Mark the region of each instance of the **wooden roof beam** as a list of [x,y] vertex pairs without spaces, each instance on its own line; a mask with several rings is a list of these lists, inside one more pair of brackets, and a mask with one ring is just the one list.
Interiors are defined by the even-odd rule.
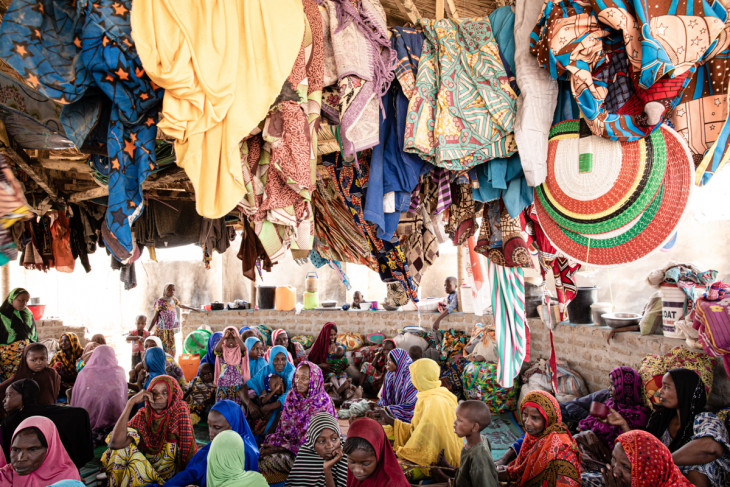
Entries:
[[397,7],[403,14],[407,16],[410,21],[415,25],[417,25],[421,16],[421,15],[415,4],[414,5],[413,0],[394,0]]
[[459,18],[457,10],[455,5],[454,0],[446,0],[446,9],[448,14],[450,18],[454,19],[458,19]]
[[[172,183],[184,181],[186,177],[184,171],[178,168],[178,169],[171,171],[156,179],[152,180],[146,180],[142,185],[143,190],[163,189],[168,191],[185,192],[188,190],[184,188],[177,188],[167,186]],[[102,197],[108,195],[108,186],[102,186],[73,194],[69,198],[69,202],[76,203],[87,200]]]
[[[41,167],[36,166],[32,160],[18,144],[7,134],[7,138],[0,137],[0,147],[14,163],[30,177],[42,190],[46,192],[51,199],[55,201],[61,201],[62,199],[57,190],[54,188]],[[4,125],[0,120],[0,130],[6,135]]]
[[51,170],[64,171],[73,171],[85,173],[92,173],[91,169],[87,163],[87,161],[79,161],[59,160],[46,158],[42,158],[37,160],[43,168]]

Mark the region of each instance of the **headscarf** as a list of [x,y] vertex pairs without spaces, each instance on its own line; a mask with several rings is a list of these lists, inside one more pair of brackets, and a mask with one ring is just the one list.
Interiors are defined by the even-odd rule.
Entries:
[[[223,336],[223,332],[215,332],[209,337],[207,345],[207,349],[206,353],[199,363],[202,365],[206,363],[215,364],[215,355],[214,351],[216,346]],[[198,370],[198,376],[200,373],[200,367]]]
[[649,432],[638,430],[633,430],[620,435],[617,440],[622,446],[631,464],[631,487],[691,487],[694,485],[689,482],[674,463],[671,452],[663,443]]
[[71,401],[71,406],[83,408],[88,411],[91,428],[96,429],[113,426],[121,414],[126,404],[128,392],[127,379],[124,369],[119,366],[113,347],[107,345],[99,345],[78,376],[74,386]]
[[[236,367],[240,367],[240,372],[243,378],[244,383],[250,379],[251,375],[249,369],[249,362],[246,350],[241,350],[236,339],[236,346],[232,348],[227,347],[224,342],[221,347],[222,352],[222,356],[216,356],[215,367],[214,384],[218,386],[218,380],[225,367],[229,366]],[[227,327],[224,331],[224,337],[226,331],[231,330],[237,334],[237,330],[233,327]]]
[[[324,429],[329,429],[341,436],[338,420],[327,412],[320,412],[312,417],[307,430],[305,444],[300,448],[286,482],[286,487],[325,487],[326,483],[323,468],[325,461],[316,451],[314,447],[317,439]],[[347,483],[347,457],[345,455],[332,467],[331,471],[336,487],[345,487]]]
[[38,397],[40,393],[40,389],[37,382],[31,379],[22,379],[11,384],[10,387],[20,394],[21,394],[24,408],[37,405]]
[[43,436],[48,446],[46,456],[40,467],[28,475],[22,476],[17,475],[10,464],[0,468],[0,483],[8,485],[22,485],[26,487],[46,487],[60,480],[80,480],[79,472],[61,443],[56,427],[50,419],[38,416],[25,419],[17,428],[13,436],[13,441],[20,431],[30,428],[37,428]]
[[144,360],[147,370],[147,378],[145,382],[145,388],[148,388],[152,380],[155,378],[166,374],[166,355],[163,349],[158,347],[153,347],[145,351]]
[[[679,405],[680,427],[677,434],[668,447],[672,453],[683,446],[693,438],[693,425],[695,416],[704,410],[707,399],[704,386],[698,374],[692,370],[680,368],[668,371],[674,382]],[[654,412],[649,419],[646,430],[658,438],[661,438],[669,426],[671,420],[676,414],[676,410],[661,406],[657,406]]]
[[66,332],[61,335],[61,339],[65,336],[69,339],[71,346],[68,351],[61,349],[55,354],[49,365],[52,367],[57,363],[62,363],[67,374],[74,377],[77,375],[76,367],[76,363],[83,353],[78,336],[72,332]]
[[259,358],[255,360],[251,357],[251,350],[257,343],[261,343],[260,339],[256,337],[248,337],[244,343],[248,351],[249,364],[249,368],[251,377],[255,377],[259,371],[263,369],[267,364],[267,362],[262,353]]
[[80,360],[84,362],[84,364],[88,363],[88,362],[92,355],[94,351],[97,347],[102,346],[99,343],[91,341],[84,347]]
[[315,342],[311,348],[308,356],[308,360],[313,363],[318,364],[325,363],[329,352],[330,343],[330,334],[332,329],[337,330],[336,324],[332,322],[327,322],[321,330]]
[[105,337],[103,334],[99,333],[92,336],[91,341],[100,345],[107,345]]
[[378,462],[376,469],[370,477],[362,481],[357,480],[348,470],[347,479],[347,487],[378,487],[386,485],[390,487],[411,487],[405,476],[381,425],[377,422],[369,418],[359,418],[350,425],[348,432],[348,438],[361,438],[367,441],[373,448]]
[[0,326],[0,344],[9,344],[9,330],[12,330],[15,334],[14,342],[30,338],[33,340],[37,339],[35,328],[35,322],[32,313],[27,307],[21,311],[16,311],[12,304],[15,299],[20,295],[25,293],[30,294],[28,291],[22,288],[15,288],[9,294],[4,302],[0,306],[0,318],[4,326]]
[[9,385],[21,379],[32,379],[38,384],[40,391],[37,401],[39,405],[54,405],[60,391],[60,377],[56,371],[49,367],[46,367],[38,373],[33,372],[28,366],[27,361],[27,357],[30,352],[36,350],[42,350],[47,353],[46,347],[40,343],[33,343],[28,345],[24,348],[20,363],[16,372],[8,379],[0,385],[0,404],[4,399],[5,393]]
[[155,347],[162,348],[163,348],[162,340],[159,337],[152,335],[144,339],[143,344],[147,342],[148,341],[152,341],[155,343]]
[[295,369],[293,365],[287,361],[282,372],[277,372],[273,365],[274,358],[280,354],[284,354],[286,357],[287,352],[285,348],[281,346],[275,346],[270,349],[270,358],[269,363],[247,382],[247,386],[255,391],[257,395],[261,395],[265,389],[265,379],[271,374],[279,375],[284,381],[285,391],[278,400],[284,406],[287,397],[292,385]]
[[156,455],[160,452],[166,443],[178,443],[176,465],[178,469],[182,469],[190,460],[197,450],[197,445],[195,439],[188,406],[183,399],[183,392],[178,383],[170,376],[163,375],[154,378],[146,388],[149,392],[157,385],[161,383],[167,387],[168,393],[168,407],[161,411],[154,410],[147,401],[144,406],[128,423],[128,427],[137,430],[140,437],[139,449],[143,454]]
[[[296,345],[289,339],[287,347],[283,347],[287,350],[287,360],[294,366],[294,357],[296,354]],[[271,342],[274,346],[277,338],[282,334],[286,334],[288,338],[291,338],[286,330],[282,329],[275,329],[271,336]],[[270,361],[270,355],[271,349],[264,354],[264,358],[268,361]]]
[[304,442],[310,419],[319,412],[327,412],[336,418],[336,412],[331,399],[324,389],[324,382],[322,370],[315,364],[304,360],[297,368],[310,367],[310,378],[307,397],[302,396],[293,385],[286,399],[281,417],[276,431],[266,438],[266,443],[271,445],[285,448],[296,455],[300,447]]
[[[614,395],[606,401],[605,405],[619,412],[626,420],[631,429],[642,429],[646,427],[649,415],[647,408],[643,404],[643,396],[641,390],[642,381],[638,373],[632,367],[617,367],[610,372],[610,378],[614,388]],[[604,424],[594,417],[589,415],[579,423],[579,429],[585,431],[590,430],[609,447],[612,448],[618,435],[622,432],[620,427]]]
[[207,487],[268,487],[265,477],[258,472],[245,470],[245,447],[241,436],[232,431],[223,431],[217,435],[211,444],[210,450],[208,455],[206,483]]
[[[580,455],[576,444],[570,432],[563,422],[559,405],[556,399],[550,394],[543,391],[533,391],[524,396],[520,409],[521,417],[525,407],[535,407],[545,419],[545,428],[539,437],[526,434],[518,458],[507,468],[510,480],[515,481],[520,485],[527,485],[542,479],[551,487],[557,486],[558,476],[563,476],[561,485],[581,486],[580,471]],[[539,485],[546,485],[539,481]]]
[[388,371],[385,376],[384,383],[381,392],[381,398],[378,402],[378,405],[382,406],[394,417],[399,420],[407,423],[411,422],[416,404],[418,391],[414,386],[411,377],[409,366],[413,363],[409,355],[404,349],[396,348],[389,353],[389,357],[391,357],[396,364],[396,370],[393,372]]
[[439,364],[430,359],[419,359],[411,364],[409,368],[413,384],[418,391],[416,404],[412,420],[408,423],[396,421],[394,425],[394,449],[398,457],[420,465],[429,465],[436,462],[441,449],[443,449],[446,460],[455,467],[459,466],[463,441],[458,438],[452,429],[456,418],[457,398],[442,385],[439,378],[440,370]]

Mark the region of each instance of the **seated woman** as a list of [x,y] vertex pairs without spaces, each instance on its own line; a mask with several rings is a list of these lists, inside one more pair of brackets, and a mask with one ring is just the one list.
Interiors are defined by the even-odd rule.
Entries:
[[53,357],[49,365],[58,373],[61,379],[61,388],[60,393],[64,395],[66,390],[72,388],[75,382],[78,372],[76,366],[78,359],[83,355],[83,350],[81,346],[77,335],[72,332],[68,332],[61,335],[59,342],[60,349]]
[[386,485],[390,487],[410,487],[383,429],[377,422],[369,418],[359,418],[350,425],[346,441],[343,448],[348,464],[347,487],[378,487]]
[[55,425],[50,419],[43,417],[30,417],[19,424],[12,438],[11,463],[0,468],[0,487],[22,486],[27,487],[45,487],[63,480],[73,480],[80,481],[79,472],[62,445]]
[[537,485],[549,487],[564,486],[581,487],[580,466],[580,452],[570,432],[563,423],[558,402],[552,395],[542,391],[533,391],[524,396],[520,409],[520,413],[526,434],[518,456],[511,464],[498,466],[499,480],[514,482],[518,485]]
[[[291,341],[288,333],[282,329],[276,329],[271,336],[271,341],[273,346],[282,346],[288,351],[288,360],[295,366],[307,359],[307,355],[301,344]],[[264,356],[267,360],[271,357],[268,351]]]
[[119,365],[113,348],[108,345],[100,345],[93,352],[86,365],[78,375],[71,397],[71,405],[88,410],[91,428],[96,432],[98,437],[104,438],[109,431],[113,427],[123,410],[128,398],[128,389],[124,369]]
[[93,351],[98,347],[102,345],[98,343],[93,341],[89,341],[83,349],[81,357],[77,360],[76,365],[77,374],[83,369],[93,353]]
[[207,474],[207,487],[269,487],[263,475],[255,471],[247,470],[246,448],[241,436],[232,431],[223,431],[212,441],[208,457]]
[[[244,388],[246,392],[242,398],[253,421],[255,434],[260,435],[273,431],[278,421],[277,417],[284,405],[292,385],[295,369],[293,365],[287,361],[287,350],[281,346],[271,348],[270,363],[249,380]],[[258,397],[265,393],[267,380],[273,374],[283,379],[284,391],[277,401],[263,406],[257,404],[256,398],[251,398],[248,392],[250,388]]]
[[[453,425],[456,418],[457,398],[441,385],[439,364],[430,359],[420,359],[409,366],[413,384],[418,391],[416,404],[411,422],[405,422],[383,414],[379,415],[381,422],[393,426],[395,435],[394,450],[399,459],[423,466],[434,464],[438,459],[440,451],[444,449],[444,455],[449,464],[459,467],[463,441],[458,438],[454,432]],[[413,471],[413,480],[417,480],[429,474],[419,470]]]
[[605,483],[608,487],[692,487],[693,484],[686,479],[672,460],[672,456],[667,447],[651,434],[645,431],[635,430],[620,435],[617,439],[612,455],[611,465],[605,469],[603,474]]
[[261,448],[259,466],[261,471],[270,483],[276,483],[285,481],[293,464],[294,459],[305,439],[306,432],[311,418],[319,412],[325,412],[337,417],[334,405],[324,389],[323,373],[315,364],[305,361],[297,367],[293,382],[294,386],[287,396],[281,418],[275,432],[267,436]]
[[[671,369],[663,378],[659,396],[661,404],[650,417],[646,429],[668,447],[675,463],[694,486],[723,485],[730,472],[730,439],[724,424],[716,415],[703,411],[706,404],[706,394],[704,386],[698,374],[688,369]],[[607,419],[607,424],[618,427],[626,433],[631,429],[627,420],[618,411],[611,411]]]
[[4,381],[11,377],[17,370],[21,362],[21,356],[25,347],[32,342],[37,341],[37,334],[36,325],[32,313],[27,307],[31,294],[23,288],[16,288],[11,291],[0,307],[0,381]]
[[328,356],[330,352],[330,347],[335,344],[338,330],[336,324],[332,322],[328,322],[323,326],[309,352],[308,359],[311,363],[318,365],[323,372],[328,373],[330,372],[330,366],[327,361]]
[[[170,354],[165,353],[165,361],[166,375],[174,378],[180,385],[180,386],[184,391],[187,387],[187,382],[184,376],[184,374],[180,366]],[[163,348],[161,339],[156,336],[150,336],[145,341],[145,350],[155,347]]]
[[[153,378],[147,389],[140,392],[129,400],[107,440],[110,448],[102,455],[101,462],[107,473],[110,487],[139,487],[153,483],[162,484],[184,469],[197,450],[196,442],[188,408],[183,399],[183,393],[179,385],[173,378],[164,375]],[[137,405],[144,403],[144,407],[138,411],[136,415],[130,419],[131,412]]]
[[386,370],[387,361],[389,353],[396,348],[395,342],[391,339],[386,339],[376,351],[371,361],[365,361],[360,367],[360,374],[359,385],[366,391],[374,395],[378,393],[382,387]]
[[17,371],[8,379],[0,385],[0,401],[3,401],[9,386],[13,383],[22,379],[32,379],[37,383],[40,390],[37,400],[38,405],[54,405],[59,394],[61,381],[60,377],[56,371],[48,366],[48,355],[46,347],[42,344],[38,343],[34,343],[27,346],[23,351],[21,361]]
[[[642,381],[637,371],[629,367],[619,367],[612,370],[609,375],[610,383],[609,391],[611,396],[603,403],[610,408],[620,413],[622,417],[626,419],[631,429],[645,429],[649,416],[649,410],[644,406],[641,388]],[[608,424],[593,416],[589,416],[580,421],[578,427],[581,432],[574,437],[582,453],[582,476],[591,471],[599,472],[602,467],[610,461],[611,454],[616,438],[623,432],[619,427]]]
[[409,367],[413,363],[409,355],[404,349],[396,348],[389,353],[386,368],[386,373],[384,383],[381,392],[381,398],[378,402],[378,405],[384,408],[385,412],[392,417],[402,422],[409,423],[411,422],[416,404],[418,391],[414,386],[411,377]]
[[306,441],[297,454],[292,469],[286,482],[286,487],[347,487],[347,458],[344,454],[342,447],[342,440],[338,420],[329,413],[321,412],[312,417],[307,430]]
[[[246,470],[258,471],[258,463],[259,451],[252,433],[240,407],[232,401],[224,400],[216,403],[211,410],[208,419],[208,431],[211,443],[216,438],[219,433],[230,430],[238,434],[243,441],[245,449],[245,460]],[[163,487],[185,487],[192,485],[205,486],[209,454],[211,447],[210,443],[201,448],[192,458],[184,470],[178,473],[165,483]]]
[[151,380],[159,376],[166,375],[166,363],[164,351],[159,347],[152,347],[145,352],[142,362],[142,370],[138,375],[137,385],[140,390],[147,388]]
[[40,416],[48,418],[57,425],[59,437],[66,451],[76,466],[80,469],[93,458],[93,451],[92,436],[88,412],[83,408],[52,405],[37,405],[37,399],[40,391],[37,383],[30,379],[22,379],[10,385],[7,391],[3,402],[3,406],[7,414],[1,425],[2,434],[3,458],[9,462],[11,457],[12,436],[21,422],[32,416]]

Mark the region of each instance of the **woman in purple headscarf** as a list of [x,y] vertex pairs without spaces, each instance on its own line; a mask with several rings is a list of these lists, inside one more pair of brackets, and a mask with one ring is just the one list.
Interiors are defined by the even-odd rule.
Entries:
[[108,345],[101,345],[94,349],[84,368],[79,373],[72,391],[71,400],[71,406],[83,408],[88,411],[92,430],[104,429],[115,424],[126,404],[128,391],[126,375],[123,368],[119,365],[113,348]]
[[403,422],[410,423],[414,412],[418,392],[412,382],[409,367],[413,362],[408,354],[404,349],[397,348],[389,352],[386,364],[386,373],[381,393],[381,398],[378,402],[379,406],[383,407],[390,416]]

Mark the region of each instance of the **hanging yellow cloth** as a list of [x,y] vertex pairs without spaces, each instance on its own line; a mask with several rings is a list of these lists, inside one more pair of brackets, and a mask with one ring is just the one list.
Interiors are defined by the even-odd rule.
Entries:
[[415,409],[411,423],[405,423],[396,419],[394,426],[395,439],[394,448],[397,457],[424,466],[436,462],[440,450],[444,448],[446,460],[453,466],[459,466],[463,441],[458,438],[452,429],[456,417],[455,412],[458,404],[455,396],[442,386],[439,378],[440,368],[435,361],[428,359],[420,359],[409,366],[412,382],[418,391]]
[[184,168],[196,191],[196,208],[199,214],[208,218],[220,218],[235,207],[246,192],[242,174],[239,144],[266,116],[292,69],[304,37],[305,19],[301,0],[133,0],[131,15],[132,35],[144,68],[153,82],[165,89],[161,121],[157,125],[164,133],[176,139],[175,148],[178,165]]

